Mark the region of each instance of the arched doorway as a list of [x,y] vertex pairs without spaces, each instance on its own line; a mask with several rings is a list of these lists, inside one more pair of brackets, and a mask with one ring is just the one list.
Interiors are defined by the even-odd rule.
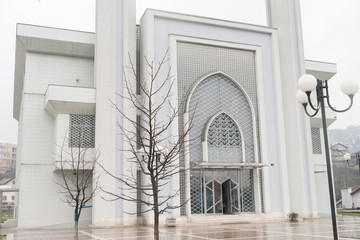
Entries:
[[190,133],[190,138],[195,138],[201,134],[201,138],[190,143],[189,150],[189,165],[195,166],[190,172],[190,182],[191,214],[235,214],[247,212],[255,212],[255,200],[258,193],[255,193],[254,166],[258,162],[257,141],[257,132],[255,111],[249,98],[243,88],[234,80],[222,73],[218,73],[208,76],[198,82],[190,93],[186,109],[192,109],[196,106],[197,116],[194,120],[192,129]]

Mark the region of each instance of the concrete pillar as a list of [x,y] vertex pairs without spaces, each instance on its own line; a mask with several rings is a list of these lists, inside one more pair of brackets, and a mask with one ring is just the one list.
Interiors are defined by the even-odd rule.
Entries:
[[298,88],[297,83],[299,77],[305,73],[305,65],[303,45],[300,6],[299,0],[267,0],[268,14],[268,25],[278,29],[279,49],[281,72],[283,103],[285,122],[286,154],[287,161],[290,201],[290,210],[298,212],[302,217],[312,216],[317,214],[315,182],[314,174],[311,159],[311,147],[310,124],[309,118],[305,116],[302,107],[297,101],[295,96]]
[[[123,86],[124,80],[123,66],[129,66],[129,54],[132,62],[136,63],[136,25],[135,0],[98,0],[96,4],[96,34],[95,57],[96,105],[96,147],[99,148],[101,154],[99,160],[105,169],[115,176],[120,176],[121,173],[127,173],[130,163],[128,162],[124,152],[119,150],[127,148],[126,143],[120,134],[120,130],[117,123],[127,126],[128,123],[123,122],[119,112],[111,106],[111,102],[116,103],[119,108],[135,119],[136,114],[123,99],[116,94],[124,95],[124,90]],[[121,200],[113,201],[104,201],[102,197],[109,199],[110,196],[101,192],[93,200],[93,225],[100,226],[104,226],[120,224],[132,224],[136,223],[136,215],[128,215],[123,213],[124,209],[129,212],[136,212],[136,203],[129,203]],[[100,185],[107,191],[120,195],[121,193],[121,184],[113,178],[98,169],[100,173]]]
[[2,209],[3,203],[2,205],[3,195],[3,191],[0,191],[0,197],[1,201],[0,210],[0,223],[1,225],[2,215]]

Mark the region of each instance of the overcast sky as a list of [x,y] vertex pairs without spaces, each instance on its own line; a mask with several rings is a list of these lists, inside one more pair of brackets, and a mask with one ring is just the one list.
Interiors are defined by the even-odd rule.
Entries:
[[[23,23],[94,32],[95,28],[95,0],[0,0],[0,107],[1,111],[0,118],[0,142],[17,143],[17,121],[12,118],[15,47],[16,23]],[[325,61],[337,63],[339,73],[330,81],[331,94],[334,105],[341,107],[346,106],[347,100],[340,92],[340,82],[344,79],[356,79],[360,84],[360,78],[357,71],[360,67],[360,0],[300,0],[302,13],[303,29],[305,52],[305,57],[312,60]],[[266,25],[265,0],[167,0],[137,0],[137,19],[139,20],[146,8],[159,9],[242,22],[261,25]],[[352,109],[343,114],[338,114],[338,119],[330,128],[343,128],[349,125],[360,125],[360,95],[355,97],[355,103]]]

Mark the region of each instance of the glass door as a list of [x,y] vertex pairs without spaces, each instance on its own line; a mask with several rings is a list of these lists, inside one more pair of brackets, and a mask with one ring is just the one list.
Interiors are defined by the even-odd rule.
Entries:
[[223,211],[222,192],[222,186],[219,182],[212,179],[212,180],[209,181],[205,183],[205,209],[207,214],[216,213],[222,213]]

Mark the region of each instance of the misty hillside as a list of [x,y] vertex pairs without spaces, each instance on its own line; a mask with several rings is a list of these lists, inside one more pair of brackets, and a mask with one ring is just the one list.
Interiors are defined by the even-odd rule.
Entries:
[[329,140],[331,145],[336,143],[340,143],[348,147],[349,149],[349,153],[352,153],[360,151],[360,125],[356,126],[350,126],[345,129],[339,129],[329,130]]

